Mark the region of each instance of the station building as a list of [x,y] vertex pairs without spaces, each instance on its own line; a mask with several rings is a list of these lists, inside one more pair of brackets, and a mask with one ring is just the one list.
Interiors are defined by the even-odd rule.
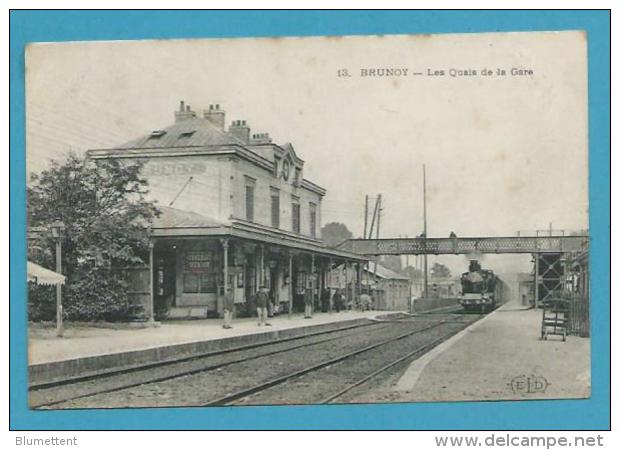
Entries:
[[411,292],[411,286],[408,277],[400,274],[379,263],[373,262],[369,262],[364,271],[364,275],[362,279],[362,284],[370,287],[371,296],[373,297],[375,309],[381,310],[406,311],[410,310]]
[[[455,298],[459,296],[461,291],[460,278],[458,277],[450,277],[434,278],[430,277],[428,283],[428,287],[429,291],[428,296],[430,298]],[[420,298],[424,296],[424,278],[415,278],[411,280],[412,290],[412,296],[416,298]]]
[[[143,162],[142,174],[149,182],[149,198],[155,201],[161,213],[152,226],[151,235],[152,242],[149,267],[128,269],[128,277],[135,302],[143,307],[148,317],[205,317],[221,314],[225,283],[233,289],[238,314],[253,314],[252,298],[262,284],[269,290],[275,312],[286,313],[303,309],[303,292],[307,290],[314,299],[330,287],[330,271],[337,266],[347,267],[350,273],[360,273],[365,260],[360,255],[327,247],[321,240],[321,206],[327,190],[304,177],[304,163],[290,143],[275,144],[267,133],[252,134],[246,120],[236,120],[226,129],[226,112],[218,105],[212,105],[200,115],[182,102],[174,115],[175,123],[114,148],[88,150],[89,157],[95,160],[111,158]],[[351,295],[359,295],[360,287],[357,281]]]

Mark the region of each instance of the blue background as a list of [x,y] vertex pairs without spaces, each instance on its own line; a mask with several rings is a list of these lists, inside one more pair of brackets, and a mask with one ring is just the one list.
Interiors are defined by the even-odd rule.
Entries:
[[[610,425],[610,180],[610,81],[609,77],[610,33],[609,13],[605,11],[360,11],[353,12],[231,11],[13,11],[10,15],[10,172],[10,252],[11,256],[10,367],[10,425],[13,430],[43,429],[608,429]],[[53,41],[269,36],[434,33],[559,30],[584,29],[588,34],[589,74],[589,129],[591,265],[592,398],[585,400],[320,406],[288,407],[187,408],[130,410],[30,411],[27,406],[27,373],[25,196],[24,50],[28,42]]]

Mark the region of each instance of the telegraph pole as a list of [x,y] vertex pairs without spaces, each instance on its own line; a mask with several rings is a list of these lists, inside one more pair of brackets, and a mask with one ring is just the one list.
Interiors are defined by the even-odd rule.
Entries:
[[377,225],[376,238],[379,239],[380,235],[380,223],[382,207],[382,195],[380,194],[378,195],[377,204],[378,204],[377,208],[378,212],[377,221]]
[[374,225],[377,217],[378,208],[379,204],[378,201],[378,197],[375,201],[375,207],[374,207],[372,219],[369,232],[368,234],[368,238],[372,238],[373,233],[374,229]]
[[364,232],[363,237],[365,240],[367,236],[368,214],[369,198],[367,194],[365,197],[365,206],[364,225]]
[[[406,254],[406,262],[405,264],[407,268],[409,265],[409,254]],[[408,235],[405,235],[405,238],[408,239]]]
[[[375,206],[373,212],[372,220],[368,234],[368,238],[372,238],[373,233],[374,229],[375,221],[377,221],[377,228],[376,237],[379,238],[379,221],[381,206],[380,208],[381,198],[381,194],[379,194],[375,201]],[[375,281],[376,281],[377,267],[378,257],[376,257],[375,260],[374,274],[373,275]],[[378,216],[379,213],[379,218]]]
[[[413,313],[412,288],[413,277],[412,274],[409,264],[409,254],[407,254],[406,257],[406,261],[405,265],[407,269],[408,277],[408,294],[407,303],[409,307],[409,313]],[[408,239],[408,235],[405,235],[405,238]]]
[[[427,227],[427,219],[426,196],[426,175],[425,164],[423,164],[423,233],[425,245],[426,249]],[[428,298],[428,270],[427,255],[425,250],[423,262],[424,266],[424,298]]]
[[[377,223],[376,238],[379,239],[380,237],[380,222],[382,207],[381,205],[382,201],[382,195],[378,193],[377,204],[376,202],[377,216]],[[377,269],[378,263],[381,257],[377,255],[375,258],[375,267],[374,276],[376,282],[377,274]]]

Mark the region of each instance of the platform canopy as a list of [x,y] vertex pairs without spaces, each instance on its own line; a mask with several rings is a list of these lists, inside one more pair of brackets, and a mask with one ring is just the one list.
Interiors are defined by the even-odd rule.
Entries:
[[343,249],[328,247],[319,239],[262,225],[237,218],[232,218],[228,221],[224,222],[195,213],[167,206],[158,206],[162,214],[155,220],[151,229],[152,236],[159,239],[166,238],[191,238],[195,239],[207,237],[229,237],[289,248],[297,251],[306,252],[333,258],[358,262],[363,262],[368,260],[366,256]]
[[61,285],[65,283],[65,276],[62,275],[54,271],[52,271],[32,262],[28,261],[27,264],[27,272],[28,282],[32,282],[37,284],[46,285]]

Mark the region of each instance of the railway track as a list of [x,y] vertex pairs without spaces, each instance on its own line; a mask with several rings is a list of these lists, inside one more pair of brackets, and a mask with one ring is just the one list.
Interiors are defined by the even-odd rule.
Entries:
[[252,349],[272,344],[276,344],[304,339],[322,335],[335,333],[369,326],[380,323],[382,321],[369,321],[368,323],[353,325],[332,330],[320,331],[304,335],[233,347],[227,349],[219,350],[184,356],[176,358],[130,366],[120,367],[88,374],[41,382],[30,383],[29,387],[29,391],[38,391],[61,386],[70,385],[82,382],[97,380],[119,375],[153,369],[179,363],[192,361],[210,357]]
[[[389,327],[389,323],[371,321],[367,323],[349,326],[333,330],[321,331],[304,335],[235,347],[228,349],[209,352],[162,361],[115,369],[108,371],[29,385],[30,397],[30,407],[35,408],[51,407],[72,400],[81,399],[105,393],[109,393],[140,386],[174,379],[203,372],[218,370],[231,365],[253,360],[259,358],[304,348],[367,332],[369,327],[373,331],[382,330]],[[218,356],[232,356],[232,358],[206,365],[201,364]],[[263,348],[271,348],[275,346],[280,348],[246,355],[242,354]],[[63,388],[72,390],[57,395],[53,394]],[[168,373],[160,375],[153,370],[166,369]],[[107,387],[94,385],[107,381],[112,385]],[[132,379],[122,380],[115,382],[119,377],[123,377],[132,375]],[[187,366],[192,363],[197,363],[198,367]],[[291,345],[283,345],[299,341],[305,341]],[[181,365],[176,371],[173,367]],[[49,400],[50,391],[53,399]],[[237,353],[242,356],[234,357]]]
[[351,391],[365,384],[396,366],[407,361],[411,360],[420,355],[420,356],[451,337],[451,335],[447,335],[438,338],[412,351],[385,365],[345,387],[323,399],[318,403],[323,404],[332,403]]
[[[320,348],[325,345],[339,344],[358,339],[375,339],[384,335],[396,333],[396,335],[332,357],[314,362],[305,367],[294,368],[290,372],[233,390],[223,389],[227,393],[190,406],[210,406],[231,404],[312,372],[347,361],[356,356],[380,349],[394,342],[449,324],[465,325],[472,322],[471,318],[463,320],[463,316],[454,317],[453,311],[442,315],[415,316],[401,320],[378,321],[339,329],[319,332],[309,335],[237,347],[230,349],[118,370],[113,373],[104,373],[99,376],[93,374],[77,379],[57,380],[51,383],[34,386],[31,390],[31,408],[70,408],[77,404],[87,407],[117,407],[106,405],[105,393],[118,397],[126,393],[132,395],[132,387],[142,391],[151,386],[153,391],[162,390],[170,393],[170,387],[165,382],[173,380],[186,381],[193,377],[213,374],[218,376],[228,372],[221,369],[226,368],[233,374],[239,370],[250,370],[246,366],[253,363],[257,372],[274,357],[296,350],[305,348],[317,355],[322,355]],[[433,345],[429,343],[426,347],[418,348],[396,361],[392,361],[382,370],[353,386],[348,385],[338,397],[331,396],[323,402],[330,402],[404,360],[414,358],[416,354],[422,354]],[[210,384],[208,380],[196,385],[202,386]],[[182,402],[176,406],[186,406]],[[89,397],[94,398],[88,404]],[[266,362],[260,363],[261,357]]]
[[369,351],[405,338],[442,325],[445,321],[440,322],[423,328],[406,332],[397,336],[345,354],[302,369],[248,388],[222,397],[209,402],[201,406],[220,406],[228,404],[232,402],[266,390],[283,383],[291,379],[299,377],[326,367],[328,367]]

